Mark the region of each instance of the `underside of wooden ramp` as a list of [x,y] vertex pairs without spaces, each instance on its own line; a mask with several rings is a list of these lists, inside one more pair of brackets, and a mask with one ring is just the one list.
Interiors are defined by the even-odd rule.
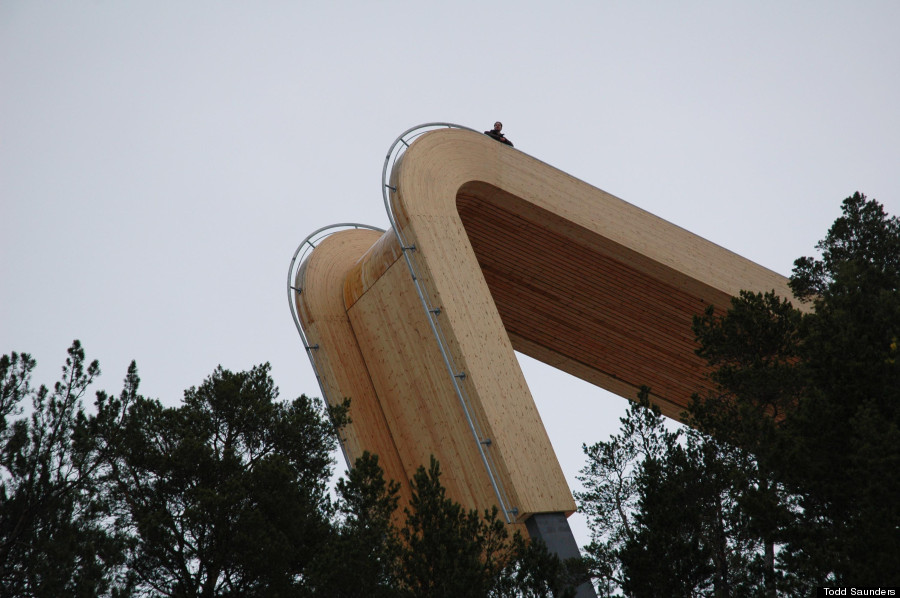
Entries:
[[[519,351],[629,399],[635,399],[640,385],[651,387],[651,397],[667,415],[678,418],[693,394],[707,387],[705,364],[696,356],[690,321],[710,304],[723,311],[742,288],[791,295],[785,278],[525,154],[471,131],[448,129],[423,134],[400,156],[391,175],[391,205],[397,231],[348,230],[330,236],[315,248],[297,272],[297,309],[303,329],[316,351],[324,392],[332,403],[350,396],[352,422],[343,432],[345,449],[352,460],[366,450],[378,454],[388,476],[405,483],[433,455],[440,461],[448,494],[468,508],[486,509],[498,504],[513,521],[522,522],[534,513],[571,512],[576,508],[513,351]],[[564,396],[554,408],[566,411]]]

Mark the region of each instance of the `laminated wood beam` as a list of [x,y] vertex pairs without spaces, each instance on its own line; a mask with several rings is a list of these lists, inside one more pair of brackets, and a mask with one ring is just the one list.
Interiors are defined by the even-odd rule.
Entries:
[[[508,146],[473,132],[448,129],[421,135],[397,161],[391,174],[391,208],[396,228],[383,234],[350,230],[331,236],[314,250],[298,275],[300,320],[309,338],[318,343],[329,367],[329,398],[351,396],[351,424],[345,432],[351,460],[364,448],[380,454],[388,476],[405,482],[432,454],[440,460],[449,494],[468,508],[486,509],[498,503],[519,523],[536,513],[574,511],[573,501],[513,351],[519,351],[629,399],[635,399],[640,385],[651,387],[651,398],[668,416],[677,417],[687,407],[691,394],[707,388],[706,366],[696,355],[690,321],[710,304],[723,311],[740,290],[770,291],[791,297],[786,278]],[[407,257],[415,270],[418,290],[410,274]],[[443,354],[435,338],[433,324],[442,340]],[[397,232],[407,248],[399,247]]]

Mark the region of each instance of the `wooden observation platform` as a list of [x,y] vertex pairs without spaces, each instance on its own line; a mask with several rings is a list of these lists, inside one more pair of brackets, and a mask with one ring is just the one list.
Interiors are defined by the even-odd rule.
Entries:
[[576,507],[513,351],[519,351],[631,400],[643,384],[652,388],[651,398],[668,416],[679,417],[691,395],[707,386],[705,363],[695,355],[691,321],[710,304],[724,310],[741,289],[776,292],[791,297],[786,278],[493,139],[467,130],[441,129],[420,135],[397,160],[390,175],[389,199],[394,230],[345,230],[328,236],[301,262],[294,285],[297,316],[311,348],[325,396],[331,403],[350,397],[352,423],[343,430],[343,445],[351,462],[365,450],[378,454],[387,477],[406,483],[433,454],[441,463],[448,495],[468,508],[486,509],[498,504],[510,523],[523,523],[536,513],[571,513]]

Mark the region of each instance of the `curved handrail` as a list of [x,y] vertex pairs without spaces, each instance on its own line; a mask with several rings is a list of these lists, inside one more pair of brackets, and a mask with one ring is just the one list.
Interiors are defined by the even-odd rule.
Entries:
[[497,474],[493,459],[485,447],[490,447],[491,439],[485,437],[480,424],[473,415],[465,388],[461,383],[466,377],[465,372],[459,371],[447,347],[447,342],[438,320],[441,310],[431,305],[422,287],[412,255],[416,248],[407,244],[396,222],[390,201],[390,192],[397,193],[397,188],[389,186],[387,178],[389,172],[412,140],[427,132],[441,128],[454,128],[477,132],[471,128],[451,123],[435,122],[415,126],[402,133],[391,145],[386,156],[382,172],[382,191],[386,212],[405,259],[415,287],[448,372],[454,389],[463,411],[501,509],[507,522],[511,524],[519,509],[510,506],[508,497]]
[[[466,378],[465,372],[458,371],[447,348],[447,342],[437,318],[441,312],[440,308],[433,308],[429,303],[416,272],[415,260],[411,255],[415,250],[415,246],[408,246],[396,222],[390,202],[389,191],[398,191],[389,186],[387,180],[388,172],[413,140],[424,133],[441,128],[454,128],[477,132],[469,127],[443,122],[434,122],[415,126],[403,132],[391,145],[386,156],[382,173],[382,193],[387,214],[393,230],[398,240],[418,295],[436,340],[456,394],[460,403],[500,506],[507,523],[511,523],[519,510],[510,506],[507,494],[496,474],[492,456],[485,448],[491,446],[491,439],[485,438],[480,425],[473,416],[465,388],[460,382]],[[381,228],[355,223],[342,223],[323,227],[308,235],[295,250],[288,269],[287,288],[289,307],[297,330],[314,371],[322,396],[328,402],[322,378],[316,363],[314,352],[319,345],[311,346],[302,328],[294,299],[294,293],[302,293],[302,287],[294,286],[298,271],[306,256],[322,240],[341,229],[364,229],[385,232]],[[341,450],[348,467],[352,465],[339,436]]]
[[399,157],[412,141],[419,136],[432,130],[444,128],[452,128],[478,132],[468,127],[452,123],[442,122],[432,122],[417,125],[408,129],[399,135],[390,146],[385,159],[382,172],[382,193],[385,207],[390,223],[402,245],[404,244],[395,220],[388,192],[390,188],[386,181],[389,173],[389,165],[391,170]]
[[[287,292],[290,311],[294,322],[314,372],[322,397],[326,404],[326,411],[330,420],[334,424],[330,411],[324,385],[316,363],[313,351],[317,350],[319,345],[311,346],[302,328],[294,299],[294,293],[298,294],[302,293],[302,287],[294,286],[299,269],[308,253],[321,241],[340,230],[357,229],[366,229],[384,233],[382,228],[356,223],[340,223],[326,226],[318,229],[306,237],[295,250],[289,266],[287,278]],[[338,435],[339,444],[347,467],[352,467],[339,433]]]

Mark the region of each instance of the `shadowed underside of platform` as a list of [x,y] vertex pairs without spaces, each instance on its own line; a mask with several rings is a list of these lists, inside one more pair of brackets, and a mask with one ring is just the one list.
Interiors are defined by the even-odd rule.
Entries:
[[[695,344],[691,329],[692,317],[702,313],[713,297],[721,308],[727,306],[728,295],[707,287],[702,297],[690,292],[691,285],[663,281],[632,264],[641,257],[586,230],[576,239],[565,235],[565,224],[540,208],[527,209],[522,200],[484,184],[468,184],[461,189],[456,199],[460,216],[504,326],[516,350],[629,398],[635,398],[639,384],[650,386],[657,403],[673,418],[686,408],[691,395],[707,386],[705,363],[694,355]],[[669,280],[676,280],[677,273],[669,272]]]

